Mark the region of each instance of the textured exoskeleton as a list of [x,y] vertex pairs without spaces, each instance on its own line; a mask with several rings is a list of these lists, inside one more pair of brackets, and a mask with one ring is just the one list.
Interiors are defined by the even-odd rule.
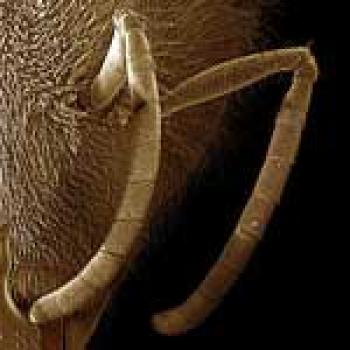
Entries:
[[1,174],[0,299],[0,346],[9,349],[21,348],[40,349],[55,343],[67,349],[81,349],[93,331],[112,287],[120,283],[129,263],[146,243],[149,223],[178,197],[189,173],[202,162],[206,149],[218,137],[225,105],[224,96],[280,71],[295,71],[293,83],[282,104],[266,160],[256,185],[233,235],[220,258],[201,285],[183,305],[169,312],[158,314],[153,321],[156,330],[168,334],[181,333],[203,321],[238,275],[250,256],[279,198],[297,149],[317,71],[313,58],[307,48],[280,50],[246,56],[252,50],[257,39],[264,1],[206,0],[85,0],[15,0],[0,4],[0,126]]

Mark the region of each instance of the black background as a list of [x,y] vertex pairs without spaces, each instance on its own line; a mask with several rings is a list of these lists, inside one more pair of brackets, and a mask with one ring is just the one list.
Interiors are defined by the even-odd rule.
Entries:
[[[340,121],[337,87],[335,81],[337,73],[336,52],[340,33],[336,24],[338,13],[337,2],[295,1],[283,1],[283,8],[273,21],[275,34],[271,36],[270,48],[304,45],[311,41],[313,50],[319,62],[321,75],[315,90],[309,117],[298,158],[279,206],[254,257],[239,281],[227,296],[222,304],[203,325],[185,336],[222,336],[236,338],[243,335],[256,336],[262,334],[274,336],[283,334],[292,338],[329,331],[330,316],[329,311],[336,308],[334,298],[330,296],[330,290],[335,288],[333,257],[338,248],[340,231],[336,226],[341,205],[339,201],[340,170],[338,164],[339,146],[336,127]],[[247,92],[249,104],[243,119],[231,127],[240,128],[250,135],[243,141],[238,155],[233,149],[214,156],[210,169],[193,183],[184,204],[169,219],[166,226],[154,228],[150,247],[143,255],[138,265],[133,267],[128,278],[109,307],[90,345],[91,349],[112,349],[116,347],[121,337],[158,336],[152,330],[149,323],[150,316],[156,311],[174,305],[183,300],[202,277],[215,258],[230,232],[233,224],[232,218],[237,217],[250,184],[256,173],[261,155],[258,151],[268,138],[269,123],[289,82],[285,78],[277,77],[257,86],[254,93]]]

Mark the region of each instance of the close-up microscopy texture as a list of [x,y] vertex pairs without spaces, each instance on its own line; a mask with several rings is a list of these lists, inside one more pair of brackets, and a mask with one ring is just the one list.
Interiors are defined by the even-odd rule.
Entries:
[[[199,329],[219,306],[247,267],[280,203],[293,167],[298,164],[299,147],[310,118],[315,120],[315,84],[321,79],[324,60],[315,32],[290,34],[295,12],[303,11],[302,5],[288,7],[288,2],[265,0],[13,0],[0,3],[0,349],[108,349],[108,329],[122,329],[119,325],[126,311],[123,334],[189,335]],[[160,282],[184,286],[172,288],[173,296]],[[182,282],[174,277],[187,269]],[[195,206],[198,212],[189,218]],[[129,312],[121,308],[131,304]]]

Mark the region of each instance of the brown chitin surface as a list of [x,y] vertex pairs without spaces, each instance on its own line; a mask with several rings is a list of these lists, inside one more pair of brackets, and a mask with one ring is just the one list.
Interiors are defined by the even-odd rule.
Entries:
[[[184,79],[218,62],[245,54],[252,49],[259,25],[260,1],[188,0],[141,0],[137,1],[75,0],[15,0],[0,3],[0,122],[1,166],[5,191],[5,203],[10,226],[11,264],[9,279],[10,290],[19,308],[26,309],[34,299],[56,288],[73,277],[86,263],[102,242],[109,228],[120,199],[120,192],[125,176],[119,142],[122,136],[118,120],[118,110],[115,105],[112,113],[86,113],[77,101],[77,95],[96,75],[106,52],[112,33],[112,15],[115,8],[131,8],[147,17],[147,30],[157,66],[157,73],[162,96]],[[154,211],[166,206],[181,188],[188,174],[200,164],[207,148],[215,141],[222,126],[220,117],[224,108],[223,101],[217,101],[177,114],[163,121],[162,162]],[[79,79],[71,79],[78,74]]]
[[19,327],[19,323],[14,323],[12,324],[5,320],[4,321],[0,320],[0,348],[5,350],[14,350],[18,349],[29,350],[41,350],[40,343],[41,341],[39,333],[35,328],[28,325],[21,325],[24,327]]
[[119,131],[117,119],[107,114],[84,114],[74,100],[82,80],[68,88],[69,80],[79,59],[93,48],[97,53],[93,60],[97,67],[87,67],[88,74],[96,74],[110,39],[111,28],[112,6],[105,2],[95,1],[93,6],[87,1],[43,1],[41,6],[37,1],[17,1],[1,4],[3,19],[1,29],[2,45],[1,85],[2,145],[4,181],[10,226],[10,240],[12,256],[12,264],[9,276],[9,285],[14,298],[20,308],[26,308],[29,302],[65,282],[80,270],[100,244],[111,223],[118,199],[118,186],[123,179],[114,150]]
[[40,350],[40,335],[37,329],[32,325],[31,325],[23,319],[19,318],[9,307],[5,294],[5,290],[4,285],[7,268],[8,252],[6,241],[7,230],[5,226],[0,226],[0,350],[11,350],[17,349],[30,350]]

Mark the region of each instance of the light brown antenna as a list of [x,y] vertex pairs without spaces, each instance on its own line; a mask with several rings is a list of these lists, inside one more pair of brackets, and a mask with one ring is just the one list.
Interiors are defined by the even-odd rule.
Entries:
[[[125,125],[125,142],[131,142],[125,155],[131,158],[130,170],[121,206],[117,213],[111,229],[104,243],[83,270],[73,279],[53,292],[44,296],[34,303],[30,311],[30,320],[35,323],[42,323],[72,314],[85,306],[87,302],[93,300],[99,293],[107,288],[118,278],[124,267],[137,248],[137,243],[143,240],[141,228],[144,222],[149,201],[153,191],[154,183],[158,168],[160,149],[160,107],[153,62],[147,39],[142,29],[143,25],[138,23],[138,18],[131,14],[127,14],[118,19],[125,44],[126,69],[128,78],[129,88],[138,101],[143,101],[144,105],[134,113],[128,125]],[[112,79],[112,85],[107,81],[97,86],[109,86],[120,87],[119,80],[116,80],[112,70],[110,75],[108,71],[100,74],[106,80]],[[110,95],[115,95],[113,89],[109,88],[94,95],[102,97],[100,101],[108,100]],[[104,66],[114,66],[116,54],[109,54],[106,59],[114,62],[105,62]],[[107,91],[106,98],[103,91]]]
[[180,334],[199,325],[219,303],[232,285],[237,279],[250,258],[267,225],[275,207],[279,201],[289,173],[296,156],[310,101],[313,85],[317,77],[317,65],[308,48],[292,48],[261,53],[245,57],[215,66],[181,83],[166,100],[164,106],[164,113],[168,114],[196,104],[205,102],[212,99],[237,90],[254,83],[270,75],[285,71],[294,71],[294,79],[291,87],[284,98],[280,111],[275,122],[275,127],[267,153],[265,162],[262,168],[252,193],[244,209],[233,233],[220,256],[203,281],[187,300],[181,305],[173,309],[156,315],[153,319],[153,325],[158,332],[171,335]]

